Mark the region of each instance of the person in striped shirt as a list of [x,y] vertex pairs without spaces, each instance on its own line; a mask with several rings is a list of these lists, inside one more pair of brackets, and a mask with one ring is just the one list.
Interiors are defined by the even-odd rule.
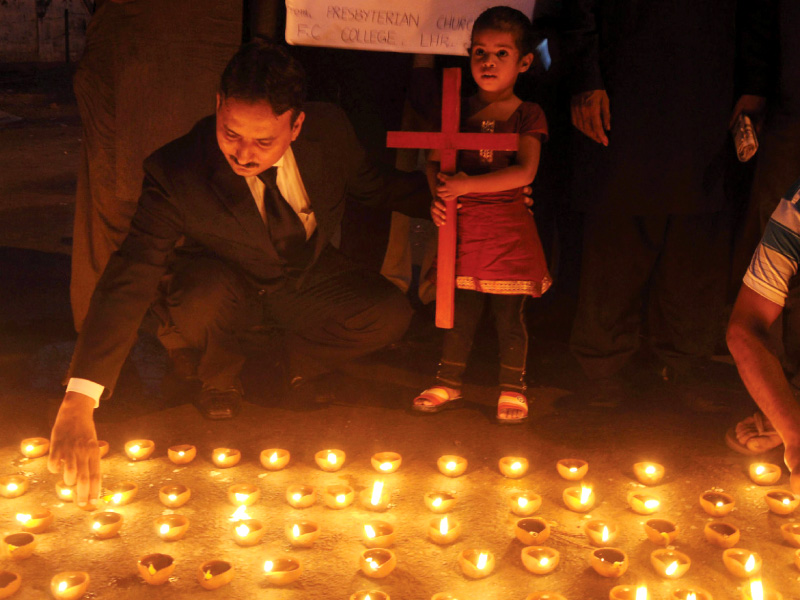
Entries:
[[798,284],[798,264],[800,260],[800,180],[798,180],[780,202],[766,227],[761,241],[755,252],[736,301],[727,330],[727,343],[744,384],[762,412],[741,422],[727,434],[726,440],[731,447],[746,454],[758,454],[783,444],[785,462],[791,473],[791,486],[794,492],[800,492],[800,404],[794,395],[778,357],[770,344],[769,330],[781,314],[792,289]]

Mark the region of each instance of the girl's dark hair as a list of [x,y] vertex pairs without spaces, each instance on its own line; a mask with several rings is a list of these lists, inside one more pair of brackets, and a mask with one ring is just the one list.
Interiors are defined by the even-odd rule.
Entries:
[[531,21],[521,11],[505,6],[496,6],[483,11],[474,22],[472,30],[472,35],[479,31],[492,30],[512,33],[517,48],[522,56],[533,52],[534,47]]
[[264,101],[268,102],[274,114],[279,115],[289,110],[293,110],[292,121],[300,113],[305,97],[305,73],[299,62],[288,54],[285,48],[267,41],[256,39],[242,46],[230,60],[221,77],[219,92],[223,97],[252,102]]

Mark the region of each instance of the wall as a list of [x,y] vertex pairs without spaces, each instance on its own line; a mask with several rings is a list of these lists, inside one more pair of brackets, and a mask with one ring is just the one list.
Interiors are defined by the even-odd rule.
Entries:
[[37,3],[41,9],[48,4],[47,0],[0,0],[0,62],[17,62],[26,61],[59,62],[65,60],[65,10],[69,12],[69,32],[70,62],[77,61],[81,56],[85,42],[85,30],[91,16],[83,0],[52,0],[46,8],[42,19],[37,17]]

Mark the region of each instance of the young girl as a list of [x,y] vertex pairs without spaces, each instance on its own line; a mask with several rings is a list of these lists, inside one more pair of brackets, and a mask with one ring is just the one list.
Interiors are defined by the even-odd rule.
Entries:
[[[471,73],[480,90],[466,101],[461,130],[475,132],[519,133],[519,144],[517,152],[485,151],[460,151],[458,172],[454,176],[440,173],[437,153],[431,153],[427,171],[435,195],[442,200],[459,198],[454,327],[446,332],[435,386],[425,390],[414,401],[412,409],[423,412],[436,412],[460,405],[462,378],[485,301],[490,302],[500,343],[500,392],[497,411],[498,423],[521,423],[528,417],[525,370],[528,341],[523,309],[526,296],[540,296],[549,286],[551,281],[534,221],[524,202],[521,188],[533,181],[538,166],[541,142],[547,135],[546,119],[539,105],[519,100],[513,91],[518,75],[529,68],[533,60],[530,21],[519,11],[506,7],[494,7],[483,12],[474,23],[470,53]],[[444,213],[440,202],[432,211],[434,222],[440,226],[444,221]]]

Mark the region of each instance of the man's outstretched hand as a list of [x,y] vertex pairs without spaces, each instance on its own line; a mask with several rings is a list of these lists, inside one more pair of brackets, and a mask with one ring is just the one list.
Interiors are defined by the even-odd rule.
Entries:
[[87,503],[94,508],[100,495],[100,460],[95,427],[93,419],[94,402],[92,398],[76,392],[67,392],[58,412],[51,434],[51,444],[48,462],[48,468],[51,473],[59,473],[63,467],[63,480],[68,485],[77,485],[75,502],[83,508]]

